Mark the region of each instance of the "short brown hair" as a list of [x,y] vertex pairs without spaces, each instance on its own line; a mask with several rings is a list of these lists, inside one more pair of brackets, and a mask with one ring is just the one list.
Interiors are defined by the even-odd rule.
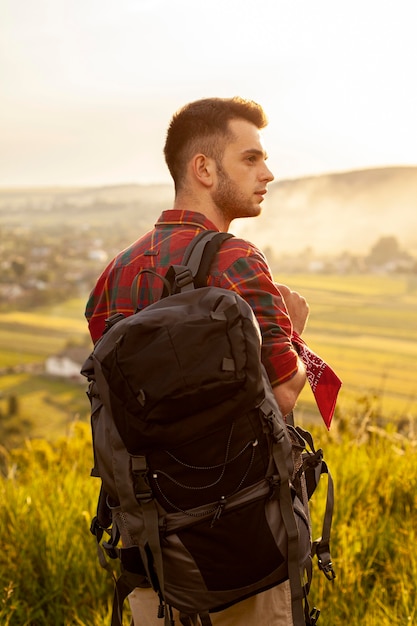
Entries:
[[198,100],[184,106],[173,115],[168,129],[164,151],[165,159],[177,191],[180,187],[185,175],[186,165],[195,153],[200,152],[219,161],[221,160],[226,141],[232,137],[228,124],[232,119],[242,119],[250,122],[260,129],[265,127],[268,122],[266,115],[261,106],[255,102],[238,97],[231,98],[210,98]]

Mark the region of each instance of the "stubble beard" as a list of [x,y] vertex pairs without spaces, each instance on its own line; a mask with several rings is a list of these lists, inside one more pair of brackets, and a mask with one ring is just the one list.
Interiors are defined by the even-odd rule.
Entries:
[[255,205],[252,198],[250,199],[243,194],[236,183],[231,180],[220,164],[217,164],[218,185],[213,195],[213,200],[217,208],[227,221],[231,222],[234,219],[246,217],[253,217],[259,215],[261,210],[259,205]]

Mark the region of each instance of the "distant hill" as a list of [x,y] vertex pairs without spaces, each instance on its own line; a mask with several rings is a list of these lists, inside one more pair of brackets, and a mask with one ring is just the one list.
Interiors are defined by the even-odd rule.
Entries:
[[411,252],[417,253],[417,167],[391,167],[361,170],[283,181],[272,184],[264,202],[262,215],[254,220],[236,222],[238,233],[262,246],[269,246],[284,251],[296,251],[311,247],[317,252],[335,253],[346,250],[358,253],[367,251],[372,244],[382,236],[395,235],[399,242]]
[[41,209],[47,211],[54,207],[66,206],[70,205],[76,207],[91,207],[103,204],[119,204],[123,206],[136,203],[147,204],[151,208],[165,203],[168,208],[171,206],[174,192],[172,186],[167,184],[158,184],[142,185],[141,184],[128,184],[94,187],[75,187],[13,188],[0,188],[0,213],[7,207],[15,208],[21,210],[25,208],[34,209]]
[[[417,167],[391,167],[351,171],[275,182],[271,184],[259,219],[237,220],[232,226],[232,231],[262,247],[268,246],[283,252],[298,252],[310,247],[316,252],[332,254],[346,250],[358,253],[365,252],[382,236],[395,235],[400,243],[411,252],[417,253]],[[138,236],[143,228],[151,227],[162,209],[172,207],[173,191],[172,185],[143,185],[127,184],[123,185],[85,188],[0,189],[0,224],[26,219],[33,224],[39,212],[43,214],[42,224],[47,213],[48,224],[64,222],[70,218],[74,221],[81,216],[84,221],[92,221],[100,216],[101,223],[108,221],[109,227],[114,228],[114,210],[106,211],[105,206],[117,207],[118,223],[133,219],[132,236]]]

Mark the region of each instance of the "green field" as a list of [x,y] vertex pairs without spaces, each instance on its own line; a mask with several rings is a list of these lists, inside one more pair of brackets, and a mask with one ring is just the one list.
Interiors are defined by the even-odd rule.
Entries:
[[[8,447],[18,445],[26,437],[45,437],[51,440],[67,432],[74,420],[88,418],[88,405],[85,394],[86,385],[47,376],[43,373],[43,364],[48,356],[58,354],[67,346],[77,345],[82,346],[87,356],[91,347],[88,336],[86,323],[83,318],[84,300],[72,300],[49,309],[25,312],[17,311],[0,314],[0,414],[2,418],[0,422],[0,438]],[[16,409],[11,415],[10,404],[12,398],[16,404]]]
[[[417,416],[417,280],[411,276],[323,276],[309,275],[276,276],[277,280],[288,285],[305,296],[310,305],[310,318],[304,337],[310,348],[324,358],[336,371],[343,382],[339,398],[337,411],[355,418],[363,414],[379,423],[408,420]],[[21,426],[25,435],[53,437],[65,431],[75,418],[88,418],[88,408],[85,396],[85,386],[45,377],[39,369],[47,357],[59,352],[68,345],[80,344],[85,346],[86,357],[90,348],[86,324],[83,315],[85,299],[66,301],[46,310],[0,313],[0,413],[7,418],[8,404],[12,395],[18,399],[18,410],[15,415],[3,420],[0,435],[7,441],[13,442],[22,437]],[[309,422],[320,419],[310,390],[307,385],[301,396],[297,412],[299,421]],[[38,364],[38,370],[30,371],[29,364]]]
[[[344,412],[358,411],[358,407],[366,405],[376,418],[401,420],[417,416],[417,284],[415,277],[363,276],[325,276],[304,275],[300,276],[280,276],[279,281],[300,292],[310,304],[310,318],[303,337],[312,349],[326,360],[336,371],[343,382],[337,407]],[[311,392],[306,388],[303,392],[298,412],[309,414],[315,404]]]
[[13,311],[5,313],[0,313],[0,369],[28,363],[42,363],[46,357],[57,353],[70,343],[84,343],[88,335],[86,323],[83,317],[83,300],[72,300],[66,303],[58,305],[49,309],[24,312],[20,311]]

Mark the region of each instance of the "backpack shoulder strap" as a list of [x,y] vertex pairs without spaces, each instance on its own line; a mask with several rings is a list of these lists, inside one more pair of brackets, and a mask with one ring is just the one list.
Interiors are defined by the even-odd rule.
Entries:
[[223,241],[234,236],[228,232],[210,231],[205,230],[200,233],[190,242],[185,250],[182,261],[180,265],[171,265],[168,270],[165,277],[170,286],[169,290],[165,284],[162,296],[163,298],[172,293],[176,293],[206,286],[210,267],[213,260]]
[[194,280],[194,287],[197,288],[205,286],[212,261],[220,248],[223,242],[234,236],[230,233],[214,231],[203,231],[192,240],[185,251],[182,264],[190,269]]

